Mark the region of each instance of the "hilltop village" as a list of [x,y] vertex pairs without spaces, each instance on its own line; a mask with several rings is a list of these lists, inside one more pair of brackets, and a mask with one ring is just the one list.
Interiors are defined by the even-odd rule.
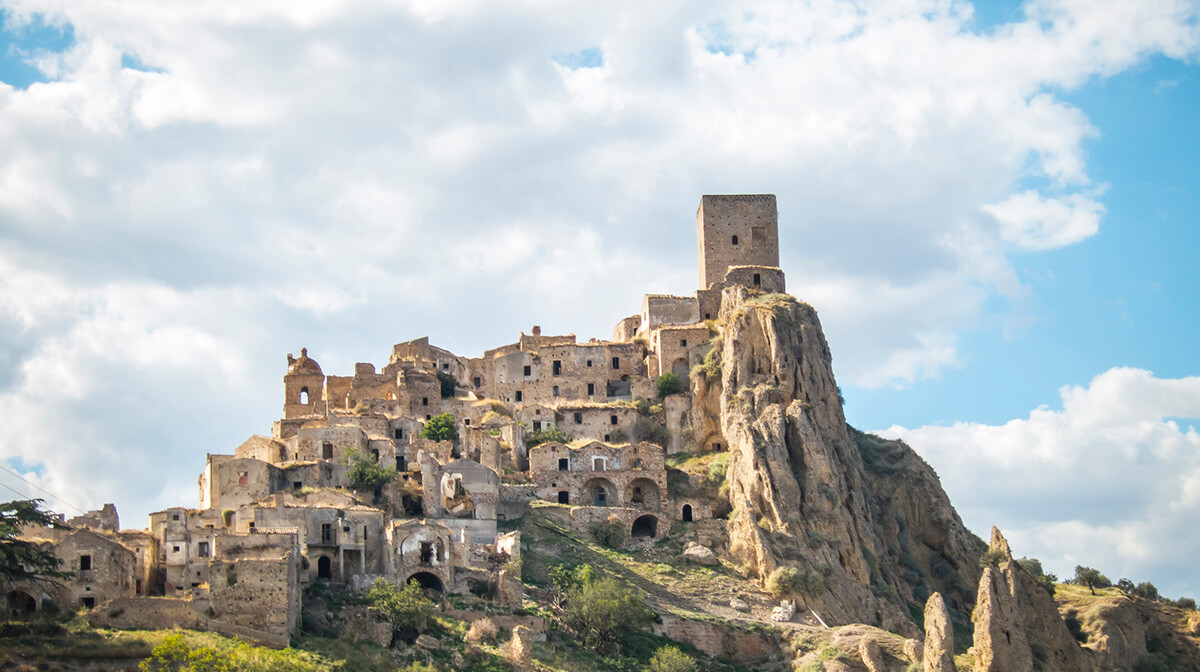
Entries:
[[[75,576],[59,585],[9,585],[5,599],[9,613],[38,611],[51,602],[59,608],[88,607],[91,622],[109,627],[198,627],[281,647],[299,632],[305,589],[320,581],[364,590],[381,577],[399,583],[415,580],[430,592],[484,594],[505,605],[521,605],[520,533],[499,528],[522,517],[535,500],[567,506],[571,526],[585,534],[594,523],[620,524],[629,545],[653,543],[679,523],[729,515],[729,500],[673,494],[664,458],[671,453],[729,450],[721,424],[693,407],[692,372],[709,366],[721,334],[722,293],[736,286],[756,296],[784,293],[774,195],[703,196],[697,214],[699,287],[692,296],[645,295],[640,312],[618,322],[610,340],[579,342],[574,335],[546,335],[536,326],[513,342],[468,359],[420,339],[394,345],[386,364],[357,363],[351,375],[327,375],[305,349],[287,357],[283,383],[283,412],[267,435],[253,435],[230,453],[207,455],[199,479],[198,503],[151,513],[148,530],[122,530],[112,505],[68,521],[69,529],[31,528],[24,535],[47,543]],[[399,472],[392,481],[364,488],[361,474],[376,468]],[[667,373],[682,382],[677,392],[660,396],[659,381]]]

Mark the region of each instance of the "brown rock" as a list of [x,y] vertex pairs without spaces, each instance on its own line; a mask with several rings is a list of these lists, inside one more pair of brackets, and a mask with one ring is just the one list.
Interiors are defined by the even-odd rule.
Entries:
[[530,628],[518,625],[513,628],[512,637],[506,649],[506,657],[514,666],[518,670],[527,670],[532,669],[532,653],[533,633]]
[[903,646],[905,655],[913,664],[922,665],[923,653],[922,644],[914,639],[906,639]]
[[934,592],[927,601],[924,613],[924,621],[926,633],[922,659],[924,672],[956,672],[953,656],[954,640],[950,614],[940,593]]
[[869,672],[885,672],[885,669],[879,645],[877,641],[871,637],[864,637],[860,640],[859,649],[859,655],[864,665]]
[[993,528],[992,543],[989,550],[1000,558],[997,565],[986,567],[980,581],[976,606],[973,614],[976,672],[1030,672],[1034,667],[1034,651],[1038,652],[1039,668],[1067,672],[1091,672],[1097,668],[1090,653],[1080,648],[1063,621],[1051,597],[1041,584],[1014,562],[1007,542],[997,529]]

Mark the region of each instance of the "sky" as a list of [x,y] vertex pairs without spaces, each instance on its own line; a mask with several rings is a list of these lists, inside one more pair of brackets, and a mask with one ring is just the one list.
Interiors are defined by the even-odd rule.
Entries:
[[1200,4],[1194,0],[846,1],[485,2],[481,0],[190,2],[171,0],[0,0],[0,409],[0,493],[42,497],[68,515],[115,501],[125,527],[144,527],[148,511],[196,502],[205,453],[227,453],[280,416],[286,355],[306,347],[329,374],[349,374],[355,361],[386,363],[391,344],[423,336],[466,357],[514,340],[523,329],[607,338],[618,320],[639,310],[642,293],[690,294],[697,286],[694,212],[703,193],[774,193],[778,196],[782,263],[790,292],[819,310],[851,425],[910,443],[934,467],[967,526],[983,537],[997,524],[1018,554],[1037,558],[1065,578],[1078,563],[1156,586],[1167,596],[1200,596],[1192,559],[1200,555],[1200,356],[1197,352],[1200,221]]

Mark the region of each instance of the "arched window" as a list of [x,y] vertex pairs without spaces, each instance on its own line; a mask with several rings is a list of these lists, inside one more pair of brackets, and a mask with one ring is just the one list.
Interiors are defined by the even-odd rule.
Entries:
[[309,392],[307,387],[303,387],[300,392],[299,399],[299,403],[305,405],[309,404]]
[[738,236],[733,234],[732,239],[732,245],[738,245]]

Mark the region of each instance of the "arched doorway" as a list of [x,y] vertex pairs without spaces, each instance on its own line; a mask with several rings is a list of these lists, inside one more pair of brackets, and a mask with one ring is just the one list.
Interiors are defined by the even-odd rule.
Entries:
[[678,377],[680,381],[686,382],[688,380],[690,373],[690,368],[688,365],[688,360],[682,357],[677,359],[672,363],[671,372]]
[[631,533],[631,537],[636,538],[656,538],[658,519],[652,515],[643,515],[636,519],[632,526]]
[[617,491],[615,485],[607,479],[603,478],[592,478],[583,484],[582,491],[580,498],[585,502],[590,502],[592,506],[601,507],[614,506],[618,505],[616,498]]
[[327,580],[332,579],[332,562],[330,557],[326,556],[321,556],[318,560],[318,579],[325,579]]
[[655,511],[659,511],[661,504],[661,494],[658,486],[653,480],[645,478],[638,478],[630,482],[625,489],[625,500],[628,505]]
[[420,571],[408,577],[407,582],[415,581],[422,589],[433,592],[440,595],[444,592],[444,585],[441,579],[436,575],[430,572]]
[[37,610],[37,600],[31,595],[23,591],[17,590],[13,590],[6,594],[6,611],[10,616],[17,617],[32,613]]
[[693,521],[693,512],[691,504],[685,504],[682,508],[681,517],[683,522],[689,522]]

